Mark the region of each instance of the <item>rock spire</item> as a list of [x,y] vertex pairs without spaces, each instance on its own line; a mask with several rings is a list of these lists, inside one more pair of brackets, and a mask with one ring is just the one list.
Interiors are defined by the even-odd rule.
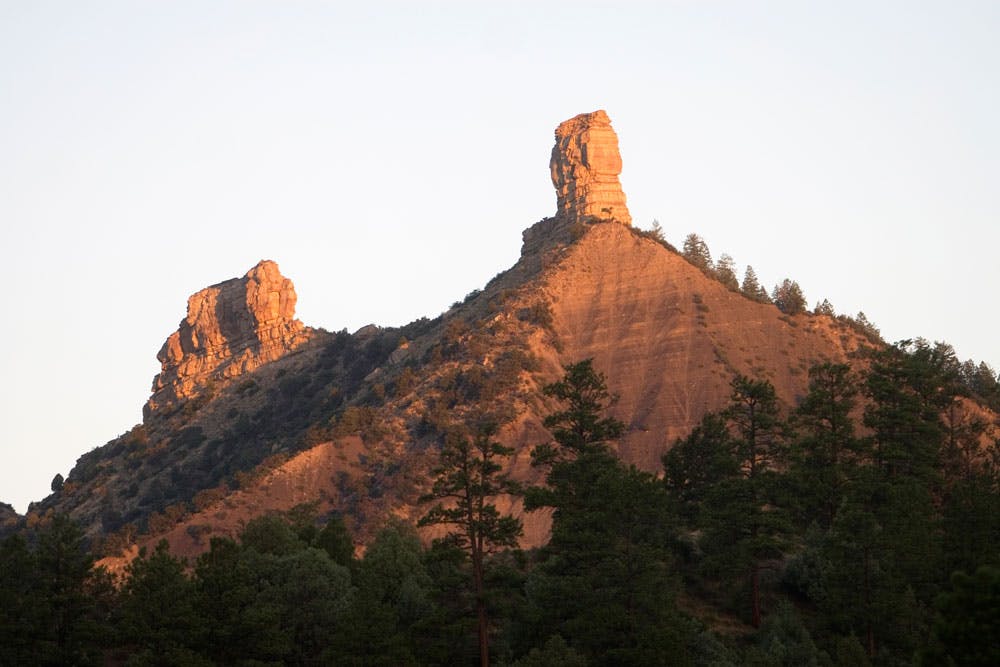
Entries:
[[186,318],[180,322],[179,329],[169,336],[156,357],[161,363],[161,371],[154,379],[151,396],[144,409],[144,417],[199,394],[211,383],[218,385],[283,356],[309,338],[309,333],[300,321],[294,319],[296,295],[292,282],[281,274],[275,261],[262,260],[243,277],[231,279],[203,289],[189,297]]
[[552,180],[557,193],[558,207],[557,216],[571,222],[588,222],[594,220],[613,220],[628,225],[632,222],[618,177],[622,167],[617,136],[605,111],[597,111],[578,115],[560,124],[555,132],[555,143],[550,162]]

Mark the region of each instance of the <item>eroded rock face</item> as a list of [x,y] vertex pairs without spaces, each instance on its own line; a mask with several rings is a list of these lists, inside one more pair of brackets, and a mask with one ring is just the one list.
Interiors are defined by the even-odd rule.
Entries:
[[144,409],[144,418],[198,395],[209,386],[216,386],[283,356],[308,339],[309,334],[300,321],[294,319],[296,296],[292,282],[281,274],[275,261],[263,260],[243,277],[229,280],[204,289],[189,297],[187,315],[181,322],[177,331],[170,335],[157,355],[163,369],[154,379],[151,396]]
[[617,136],[605,111],[599,110],[589,113],[581,114],[560,124],[555,133],[556,140],[550,163],[552,180],[557,193],[558,216],[569,222],[588,222],[594,220],[614,220],[628,225],[632,221],[618,177],[622,168]]

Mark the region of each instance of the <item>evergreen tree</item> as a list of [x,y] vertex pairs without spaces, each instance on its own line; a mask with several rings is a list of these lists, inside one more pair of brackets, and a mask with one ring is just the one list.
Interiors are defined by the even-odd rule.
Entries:
[[172,556],[167,541],[162,539],[150,556],[143,550],[127,567],[122,592],[120,631],[124,640],[136,653],[136,659],[151,665],[194,664],[211,664],[206,660],[199,661],[196,653],[204,623],[197,613],[194,584],[185,574],[186,563]]
[[921,665],[960,665],[974,667],[986,667],[1000,664],[1000,643],[996,642],[1000,634],[1000,569],[981,566],[972,576],[960,571],[951,576],[951,590],[941,595],[935,603],[940,613],[934,627],[934,638],[936,642],[922,657]]
[[663,487],[649,474],[619,465],[610,467],[591,480],[592,501],[581,511],[563,511],[553,523],[553,537],[542,553],[543,560],[529,576],[527,584],[529,599],[535,608],[533,636],[537,642],[558,634],[597,664],[673,664],[686,658],[688,637],[673,601],[677,586],[671,571],[669,520],[663,510],[666,504]]
[[739,473],[739,465],[732,453],[734,447],[724,418],[717,414],[710,413],[705,415],[700,423],[687,438],[677,440],[674,445],[662,458],[664,469],[664,482],[677,512],[688,527],[694,529],[701,526],[703,508],[708,497],[715,485],[726,479],[734,479]]
[[272,642],[270,636],[279,621],[280,610],[264,607],[258,600],[259,582],[239,544],[230,538],[212,537],[209,551],[199,556],[195,566],[194,575],[198,613],[204,620],[204,643],[206,655],[219,664],[233,664],[260,658]]
[[395,521],[378,533],[357,567],[356,588],[327,663],[370,667],[419,664],[423,646],[419,635],[424,619],[437,618],[432,599],[432,581],[426,570],[418,535],[411,526]]
[[22,665],[100,664],[102,649],[113,640],[113,630],[110,617],[117,597],[111,577],[104,568],[94,568],[92,556],[85,550],[82,530],[64,514],[49,519],[34,536],[34,549],[29,548],[29,543],[22,534],[12,534],[0,543],[0,664]]
[[845,486],[850,479],[862,453],[862,441],[856,437],[853,414],[855,408],[859,382],[848,365],[827,362],[812,366],[809,371],[809,392],[798,407],[794,416],[794,423],[799,433],[790,452],[791,465],[790,482],[793,488],[792,502],[796,509],[800,525],[806,525],[816,520],[823,529],[829,529],[842,499]]
[[558,635],[596,664],[675,664],[686,659],[687,631],[673,604],[674,581],[670,573],[668,545],[670,520],[665,516],[666,499],[663,487],[653,476],[622,465],[611,452],[607,442],[622,435],[624,424],[603,414],[612,401],[603,376],[594,370],[590,359],[567,367],[563,379],[544,388],[547,395],[558,398],[564,407],[544,420],[556,442],[538,447],[531,453],[536,464],[548,468],[545,488],[528,489],[526,507],[554,507],[551,542],[541,551],[542,562],[531,574],[526,585],[533,612],[527,633],[535,646]]
[[824,549],[824,596],[820,606],[829,625],[839,633],[858,635],[870,659],[909,658],[926,636],[930,615],[929,607],[940,582],[941,534],[935,500],[942,486],[938,468],[945,432],[940,413],[954,398],[953,362],[947,348],[906,341],[874,352],[862,388],[867,400],[863,422],[871,433],[863,458],[845,488]]
[[543,394],[554,398],[564,405],[563,409],[547,416],[543,422],[553,435],[556,444],[539,445],[532,450],[531,454],[535,465],[551,465],[557,462],[563,462],[586,454],[608,452],[607,442],[617,438],[624,432],[624,423],[602,414],[613,405],[614,400],[607,389],[605,375],[593,369],[593,359],[587,359],[565,367],[565,373],[562,379],[543,388]]
[[326,552],[312,547],[304,547],[292,553],[283,555],[258,554],[251,550],[245,553],[250,565],[249,572],[255,573],[262,584],[258,591],[257,604],[266,609],[279,609],[275,636],[282,640],[274,645],[283,649],[282,655],[275,657],[284,664],[308,665],[313,664],[329,664],[333,649],[333,632],[340,629],[349,604],[351,592],[351,578],[348,569],[331,561]]
[[662,226],[658,220],[654,219],[649,230],[647,232],[648,237],[662,244],[667,244],[663,231]]
[[853,481],[836,515],[823,548],[820,588],[824,592],[818,600],[826,622],[830,628],[842,635],[853,634],[861,638],[867,657],[874,657],[877,652],[877,638],[886,634],[886,614],[891,613],[893,588],[890,558],[885,539],[885,529],[877,513],[880,495],[877,480],[870,468]]
[[687,235],[683,244],[682,255],[688,262],[705,272],[710,274],[713,270],[713,264],[710,252],[707,245],[703,239],[696,234],[692,233]]
[[71,519],[61,514],[53,517],[50,523],[40,531],[35,552],[38,588],[35,593],[41,601],[38,633],[35,656],[43,664],[86,664],[94,660],[94,624],[95,600],[86,588],[92,576],[93,557],[86,551],[83,533]]
[[439,465],[433,472],[435,478],[431,492],[421,499],[425,502],[437,500],[448,502],[447,506],[440,501],[420,520],[418,525],[442,525],[453,527],[445,538],[468,555],[472,566],[472,584],[475,598],[480,664],[484,667],[489,665],[489,627],[484,585],[485,577],[484,571],[487,555],[498,549],[515,547],[522,532],[521,521],[509,515],[501,515],[491,499],[502,494],[517,493],[517,485],[501,472],[503,467],[497,460],[511,456],[513,450],[492,440],[498,428],[493,422],[479,427],[472,440],[463,429],[453,428],[448,432],[440,454]]
[[295,553],[306,546],[297,533],[293,526],[278,515],[263,515],[251,519],[243,528],[240,534],[240,541],[243,549],[251,549],[262,554],[268,554],[280,556]]
[[715,276],[720,282],[732,291],[740,291],[740,284],[735,272],[735,263],[732,257],[727,254],[722,254],[715,266]]
[[853,320],[857,328],[869,338],[873,342],[878,343],[882,343],[881,333],[877,327],[866,316],[863,311],[859,311]]
[[343,517],[339,514],[334,514],[316,536],[315,545],[326,552],[334,563],[349,568],[355,565],[353,538],[345,525]]
[[347,568],[333,562],[326,551],[308,545],[297,537],[299,530],[277,515],[252,519],[243,530],[240,544],[228,539],[213,538],[210,551],[199,557],[195,570],[197,610],[204,620],[204,654],[216,663],[231,664],[266,662],[285,664],[320,664],[326,662],[342,627],[351,593],[350,573]]
[[12,534],[0,544],[0,664],[11,665],[29,664],[37,658],[38,633],[42,628],[45,599],[41,596],[39,574],[34,556],[28,548],[26,540],[20,534]]
[[752,266],[747,265],[742,283],[740,289],[741,293],[748,298],[763,303],[770,303],[771,300],[767,293],[766,289],[759,283],[757,276]]
[[972,395],[977,397],[996,412],[1000,412],[1000,378],[992,368],[985,362],[980,362],[977,366],[972,360],[968,360],[962,364],[960,371],[962,383]]
[[828,299],[824,298],[822,301],[817,303],[814,309],[814,312],[819,315],[824,315],[832,317],[836,315],[835,309]]
[[996,549],[1000,541],[1000,476],[992,461],[1000,461],[1000,442],[990,437],[990,428],[977,407],[970,406],[968,400],[955,398],[942,415],[945,433],[940,462],[944,488],[940,495],[943,559],[943,573],[958,570],[972,572],[982,565],[1000,566],[1000,550]]
[[776,484],[776,469],[784,464],[784,425],[779,416],[779,410],[773,386],[767,380],[754,380],[744,376],[736,376],[732,382],[731,404],[724,413],[733,434],[730,456],[739,474],[720,482],[711,489],[705,507],[703,544],[706,571],[728,580],[745,576],[749,589],[750,622],[755,627],[759,627],[762,619],[760,577],[766,561],[781,555],[784,535],[789,531],[784,513],[775,502]]
[[864,415],[864,423],[873,433],[875,463],[888,480],[909,477],[931,484],[937,484],[937,465],[945,433],[942,414],[955,398],[957,382],[947,354],[920,341],[907,340],[871,354],[871,365],[864,387],[869,402]]
[[745,657],[744,664],[751,666],[772,667],[818,667],[825,662],[825,657],[815,644],[809,632],[791,604],[782,601],[775,611],[763,624],[756,638],[756,645],[749,649]]
[[541,648],[535,647],[524,657],[512,663],[512,667],[587,667],[588,662],[585,657],[567,645],[564,639],[558,635],[552,635]]
[[801,313],[805,311],[807,302],[803,293],[798,283],[786,278],[780,285],[776,285],[773,290],[771,296],[774,303],[780,311],[788,315],[793,315]]

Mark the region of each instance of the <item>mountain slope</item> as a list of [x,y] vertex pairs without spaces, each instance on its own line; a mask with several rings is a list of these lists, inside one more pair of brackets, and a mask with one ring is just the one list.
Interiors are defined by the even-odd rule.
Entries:
[[561,263],[543,276],[538,285],[552,303],[555,331],[564,345],[560,360],[565,362],[594,357],[596,367],[607,373],[611,390],[621,396],[615,414],[628,425],[628,433],[621,445],[622,458],[648,469],[655,469],[666,446],[690,431],[706,412],[719,409],[728,402],[729,383],[735,374],[764,377],[773,382],[780,398],[790,406],[808,390],[807,368],[819,361],[844,361],[860,348],[871,344],[865,337],[831,317],[805,314],[786,316],[772,305],[754,302],[710,279],[678,255],[618,224],[594,225],[579,242],[568,248]]
[[[617,139],[605,112],[580,115],[558,126],[550,167],[560,213],[525,230],[520,261],[442,315],[393,330],[370,326],[352,334],[311,329],[294,319],[295,291],[273,262],[263,261],[241,278],[223,282],[191,295],[187,315],[157,355],[163,365],[140,426],[81,457],[61,489],[30,509],[28,521],[39,521],[56,512],[68,512],[108,554],[166,534],[183,554],[205,547],[208,534],[233,534],[233,517],[289,509],[289,503],[312,499],[318,512],[342,511],[362,543],[391,514],[414,519],[423,511],[418,503],[445,432],[455,424],[488,416],[502,423],[499,438],[516,449],[511,472],[524,481],[540,480],[530,463],[530,448],[549,439],[541,421],[555,408],[540,389],[561,375],[563,365],[591,357],[619,399],[612,412],[628,426],[617,446],[622,459],[651,471],[659,471],[661,455],[707,413],[728,403],[730,379],[737,373],[769,378],[787,407],[806,391],[808,366],[820,361],[842,361],[872,342],[843,322],[824,315],[783,315],[776,307],[747,299],[704,274],[667,246],[633,229],[618,178],[621,167]],[[547,520],[542,513],[526,520],[526,544],[545,541]],[[275,492],[275,475],[288,488],[309,492]]]
[[[538,473],[530,465],[530,448],[549,439],[541,421],[555,406],[541,396],[540,387],[560,376],[562,365],[592,356],[619,399],[613,413],[628,425],[618,448],[623,459],[651,471],[659,470],[660,458],[676,438],[689,432],[705,412],[722,407],[728,400],[730,380],[736,372],[767,377],[775,384],[780,398],[789,406],[807,390],[807,368],[816,361],[842,361],[870,342],[835,318],[804,314],[788,317],[771,305],[751,301],[703,274],[674,252],[623,225],[606,221],[570,231],[556,219],[547,219],[525,233],[525,251],[520,262],[438,320],[422,323],[425,330],[398,346],[368,372],[330,420],[306,426],[333,439],[310,447],[305,439],[278,451],[255,473],[236,474],[238,482],[199,497],[192,512],[156,513],[146,543],[167,535],[175,551],[193,555],[207,546],[207,536],[236,533],[239,523],[255,513],[286,511],[299,502],[316,501],[318,512],[343,511],[362,542],[391,514],[415,520],[440,438],[448,425],[485,412],[509,418],[499,437],[517,449],[512,465],[515,477],[538,482]],[[246,376],[271,396],[276,385],[309,384],[321,362],[312,342],[291,357],[267,365]],[[243,399],[230,388],[198,408],[184,429],[226,421]],[[526,544],[537,545],[547,539],[547,515],[526,515]],[[335,335],[351,342],[344,347],[362,349],[356,338],[371,336],[370,341],[407,338],[397,330]],[[184,465],[196,466],[205,454],[196,449]],[[302,432],[302,426],[286,422],[285,429]]]

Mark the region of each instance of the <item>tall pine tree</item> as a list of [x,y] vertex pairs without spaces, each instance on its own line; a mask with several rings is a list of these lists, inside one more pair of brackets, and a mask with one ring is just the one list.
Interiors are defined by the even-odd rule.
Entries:
[[489,627],[485,587],[486,556],[498,549],[515,547],[522,532],[521,521],[509,515],[501,515],[493,501],[498,495],[518,493],[518,486],[503,473],[501,461],[512,454],[513,450],[492,440],[498,428],[495,423],[485,423],[479,427],[472,438],[462,429],[454,428],[448,432],[440,454],[439,465],[433,472],[435,478],[431,492],[422,498],[425,502],[438,501],[419,522],[420,526],[441,525],[449,527],[446,539],[467,554],[472,566],[472,583],[475,600],[480,663],[482,667],[489,666]]

